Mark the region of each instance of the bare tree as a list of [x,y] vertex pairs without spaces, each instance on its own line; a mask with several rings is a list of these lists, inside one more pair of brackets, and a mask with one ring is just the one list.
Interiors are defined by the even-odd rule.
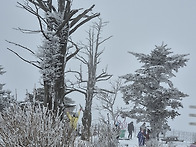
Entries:
[[108,112],[108,115],[109,113],[112,119],[114,124],[116,124],[116,117],[118,116],[118,112],[115,110],[114,105],[115,104],[118,93],[120,90],[120,88],[122,84],[120,79],[118,80],[114,83],[111,83],[111,90],[107,92],[103,92],[99,93],[97,97],[101,102],[101,107],[96,108],[99,110],[103,110],[105,113],[105,111]]
[[72,42],[70,36],[79,28],[84,24],[94,18],[100,15],[99,13],[90,13],[95,5],[93,5],[89,8],[84,10],[82,9],[72,9],[72,4],[73,0],[24,0],[24,3],[17,2],[18,6],[19,7],[26,10],[37,18],[39,25],[39,31],[32,30],[28,30],[19,28],[17,29],[26,33],[33,32],[37,32],[42,34],[43,38],[43,43],[40,47],[38,53],[36,53],[31,49],[22,45],[13,42],[7,41],[10,43],[28,51],[32,54],[36,56],[38,60],[36,61],[30,61],[21,56],[16,52],[13,49],[7,48],[12,52],[24,61],[36,67],[41,70],[43,81],[45,98],[44,99],[44,105],[49,107],[51,110],[53,101],[54,103],[54,110],[58,107],[63,105],[66,93],[66,89],[64,80],[65,76],[65,67],[68,61],[78,53],[79,49],[73,41]]
[[[82,71],[82,66],[80,67],[80,71],[69,71],[71,72],[75,72],[76,74],[77,81],[78,85],[77,86],[72,83],[71,82],[72,88],[71,86],[70,91],[77,91],[85,95],[85,107],[83,112],[82,125],[83,123],[82,135],[82,139],[85,140],[89,140],[89,139],[91,135],[90,128],[91,128],[92,114],[91,110],[93,98],[95,97],[96,93],[98,93],[104,90],[105,89],[98,88],[97,83],[102,81],[106,81],[112,77],[112,75],[107,74],[107,67],[106,69],[102,69],[101,73],[99,75],[97,69],[100,62],[100,56],[102,55],[103,51],[102,49],[100,52],[99,48],[102,43],[111,38],[111,36],[105,39],[102,39],[101,36],[102,28],[107,24],[100,19],[99,18],[99,22],[94,24],[90,30],[88,32],[88,37],[87,41],[88,41],[87,45],[83,44],[82,43],[83,49],[84,50],[80,53],[83,55],[77,55],[77,59],[87,68],[87,75],[85,75]],[[85,79],[84,76],[88,76]]]

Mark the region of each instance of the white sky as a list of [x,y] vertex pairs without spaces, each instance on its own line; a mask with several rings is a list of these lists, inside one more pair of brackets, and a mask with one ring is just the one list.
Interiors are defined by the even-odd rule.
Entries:
[[[196,100],[195,87],[196,79],[194,75],[196,71],[196,67],[194,63],[196,63],[195,53],[196,53],[195,45],[196,39],[196,0],[185,1],[187,0],[150,0],[146,1],[138,0],[125,0],[121,1],[109,0],[74,0],[74,8],[82,7],[87,8],[94,4],[96,5],[93,12],[100,12],[103,20],[111,22],[104,28],[103,37],[114,36],[104,44],[105,51],[102,57],[102,66],[108,65],[108,72],[113,74],[116,77],[128,73],[132,73],[141,66],[135,58],[126,52],[129,51],[144,53],[148,53],[155,48],[155,45],[161,45],[163,40],[175,54],[183,54],[190,53],[190,59],[186,67],[179,70],[177,77],[172,80],[175,86],[180,90],[190,95],[183,102],[184,108],[180,110],[181,116],[175,119],[175,121],[170,123],[174,129],[191,131],[196,130],[196,126],[189,126],[189,121],[196,121],[196,117],[195,119],[188,117],[189,113],[196,112],[196,110],[190,109],[188,105],[196,105]],[[37,20],[31,15],[25,11],[16,7],[16,0],[2,0],[0,7],[0,63],[6,72],[3,76],[0,77],[0,83],[6,83],[5,89],[10,89],[14,95],[16,88],[19,100],[24,99],[26,90],[27,88],[30,93],[35,85],[39,86],[40,76],[38,69],[22,61],[12,53],[5,49],[8,47],[13,48],[28,59],[31,57],[28,52],[24,52],[21,48],[16,48],[4,41],[7,40],[22,44],[31,48],[35,51],[40,44],[40,36],[32,35],[27,35],[12,29],[19,27],[27,29],[34,29],[38,28]],[[73,35],[77,41],[83,41],[86,37],[86,31],[92,23],[88,23]],[[120,100],[122,107],[124,104]]]

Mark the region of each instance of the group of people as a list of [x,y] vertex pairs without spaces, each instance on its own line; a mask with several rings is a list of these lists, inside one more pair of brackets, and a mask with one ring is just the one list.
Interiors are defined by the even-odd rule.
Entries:
[[[140,130],[137,135],[138,141],[139,146],[144,146],[147,140],[149,140],[149,137],[150,131],[151,130],[147,129],[145,121],[140,127]],[[75,130],[77,126],[77,123],[79,118],[80,112],[82,109],[81,107],[79,111],[77,112],[79,113],[75,113],[72,115],[70,115],[68,111],[67,114],[67,115],[69,119],[71,128],[73,128]],[[132,135],[134,131],[134,127],[133,122],[130,122],[128,125],[128,139],[132,139],[132,136],[134,135]],[[117,125],[116,126],[117,128]]]
[[138,140],[139,146],[144,146],[144,144],[145,144],[148,139],[149,141],[149,137],[150,131],[149,129],[146,129],[146,123],[145,122],[140,126],[140,130],[137,136]]
[[[149,140],[149,137],[150,131],[151,130],[147,129],[145,121],[140,127],[140,130],[137,135],[138,141],[139,146],[144,146],[147,140]],[[132,139],[132,134],[134,131],[134,127],[133,122],[130,122],[128,125],[128,131],[129,135],[128,133],[128,139]]]

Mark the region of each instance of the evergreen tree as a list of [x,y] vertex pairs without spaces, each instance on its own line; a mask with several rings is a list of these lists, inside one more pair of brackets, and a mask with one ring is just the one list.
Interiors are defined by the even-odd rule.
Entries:
[[135,56],[143,65],[141,68],[135,71],[135,74],[128,74],[121,77],[125,80],[125,82],[121,89],[123,96],[124,100],[128,105],[130,101],[133,105],[133,109],[127,112],[124,112],[124,115],[126,115],[137,120],[137,122],[149,122],[152,132],[151,137],[156,138],[159,133],[164,129],[169,128],[168,121],[166,121],[170,118],[172,119],[181,114],[176,110],[183,106],[181,102],[182,98],[189,96],[180,91],[175,87],[170,79],[175,76],[174,72],[178,72],[179,68],[186,66],[187,58],[184,58],[189,54],[174,55],[170,55],[173,53],[170,48],[166,48],[167,45],[162,45],[157,47],[149,54],[145,55],[147,54],[128,52]]
[[[13,97],[10,96],[10,93],[12,93],[8,90],[3,90],[3,87],[5,84],[0,83],[0,112],[3,111],[4,108],[9,106],[12,100],[13,101],[14,100]],[[4,69],[3,68],[0,64],[0,75],[2,75],[6,72],[2,70]]]

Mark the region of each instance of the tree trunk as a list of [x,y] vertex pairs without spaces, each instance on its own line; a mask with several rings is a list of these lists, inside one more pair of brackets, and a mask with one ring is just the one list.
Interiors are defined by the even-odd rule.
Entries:
[[92,103],[87,103],[84,111],[82,121],[83,127],[81,137],[82,140],[85,140],[89,141],[91,134],[91,129],[90,131],[91,127],[91,122],[92,118],[91,107]]
[[81,139],[83,140],[87,140],[89,141],[91,134],[91,130],[90,130],[91,128],[92,114],[91,110],[92,106],[92,102],[94,95],[94,87],[96,82],[95,82],[96,80],[92,78],[96,76],[92,76],[96,72],[91,72],[93,71],[92,69],[94,68],[89,68],[91,69],[89,73],[89,80],[87,86],[87,93],[86,97],[85,101],[86,99],[85,109],[83,114],[82,123],[84,128],[82,130],[82,134]]

